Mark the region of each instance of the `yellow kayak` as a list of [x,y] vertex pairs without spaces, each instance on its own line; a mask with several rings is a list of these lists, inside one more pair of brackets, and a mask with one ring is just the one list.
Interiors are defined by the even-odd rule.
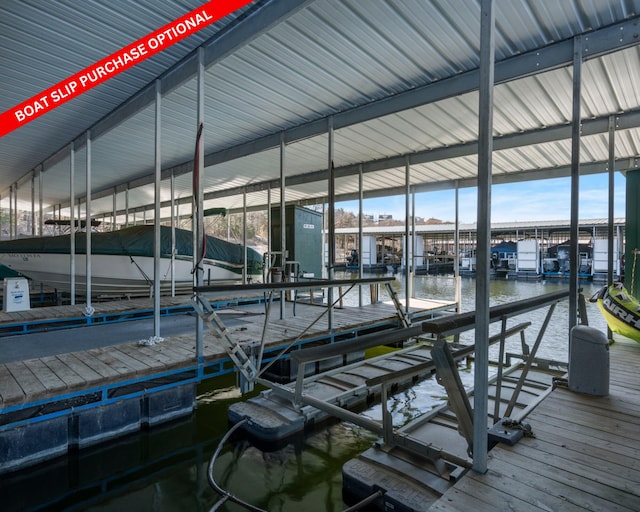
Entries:
[[590,298],[590,302],[596,302],[606,321],[611,331],[636,341],[640,343],[640,302],[625,289],[622,283],[615,283],[609,286],[605,286]]

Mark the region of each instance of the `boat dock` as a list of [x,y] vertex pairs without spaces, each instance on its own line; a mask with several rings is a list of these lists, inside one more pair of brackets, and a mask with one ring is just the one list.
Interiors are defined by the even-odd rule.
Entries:
[[[131,340],[115,345],[70,352],[64,349],[65,337],[58,337],[61,348],[56,354],[24,360],[11,361],[0,365],[0,472],[10,471],[67,453],[70,448],[87,446],[153,425],[192,413],[195,402],[196,386],[202,380],[234,372],[235,368],[221,341],[211,332],[204,332],[202,361],[197,360],[195,336],[192,332],[169,337],[158,343],[141,344],[139,340]],[[326,307],[301,303],[286,303],[286,317],[279,318],[277,309],[267,310],[263,295],[217,297],[208,301],[222,319],[229,313],[235,316],[235,323],[226,329],[241,343],[252,343],[264,339],[265,361],[285,347],[292,352],[307,344],[319,344],[336,339],[355,337],[372,332],[397,329],[401,323],[395,305],[380,302],[359,307],[334,308],[331,329],[325,315],[310,325],[312,319],[321,316]],[[96,313],[90,317],[82,315],[82,306],[49,307],[17,313],[3,313],[0,319],[0,331],[6,335],[20,333],[24,336],[39,330],[67,328],[151,317],[153,309],[152,299],[138,299],[95,304]],[[189,297],[161,300],[165,314],[185,314],[195,312]],[[455,305],[439,302],[433,304],[432,314],[439,314]],[[74,329],[69,329],[67,338],[74,336]]]
[[[640,356],[637,343],[622,339],[607,347],[606,370],[608,379],[606,389],[582,394],[571,388],[571,365],[580,359],[571,359],[568,373],[561,377],[529,372],[526,381],[533,380],[532,390],[539,386],[539,395],[521,392],[517,399],[523,409],[511,408],[515,389],[520,386],[523,376],[502,386],[503,399],[496,402],[494,385],[489,388],[489,457],[487,473],[476,473],[465,459],[465,449],[472,446],[473,435],[469,404],[465,407],[455,386],[445,385],[453,414],[434,411],[396,430],[389,424],[384,431],[384,437],[371,448],[343,466],[343,484],[345,492],[357,501],[370,503],[380,510],[412,511],[576,510],[607,510],[630,511],[640,509],[640,495],[636,483],[640,475],[637,468],[640,444],[636,436],[639,424],[640,386],[636,377]],[[465,323],[464,314],[427,322],[442,334]],[[595,380],[605,366],[605,359],[591,362],[590,374],[584,374],[585,368],[576,368],[576,374],[588,380],[591,374]],[[441,459],[450,463],[446,466],[431,463]],[[537,346],[537,340],[528,359],[533,360]],[[499,420],[492,428],[494,418]]]
[[640,384],[637,377],[637,370],[640,365],[640,347],[635,343],[622,340],[610,346],[610,387],[608,396],[595,396],[575,393],[564,387],[557,387],[526,417],[536,437],[525,437],[512,447],[500,443],[489,452],[488,472],[484,474],[469,472],[427,510],[434,512],[516,510],[545,511],[552,510],[631,511],[640,510],[640,498],[638,462],[640,458],[640,440],[637,435],[640,428]]

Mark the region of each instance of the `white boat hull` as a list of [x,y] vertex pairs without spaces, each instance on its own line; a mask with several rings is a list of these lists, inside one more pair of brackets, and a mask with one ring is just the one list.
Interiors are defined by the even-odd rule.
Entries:
[[[91,258],[91,295],[148,296],[152,294],[154,278],[154,258],[143,256],[111,255],[93,254]],[[32,282],[31,288],[42,285],[63,292],[71,292],[70,256],[66,254],[34,253],[0,253],[0,263],[30,278]],[[176,257],[173,262],[168,258],[160,258],[160,284],[162,293],[170,293],[173,281],[176,291],[187,292],[193,287],[192,261],[190,257]],[[204,271],[204,284],[218,284],[242,281],[242,267],[206,259],[200,264]],[[85,295],[87,291],[87,277],[86,258],[84,254],[77,254],[75,258],[75,293]],[[261,275],[248,275],[249,279],[257,280]]]

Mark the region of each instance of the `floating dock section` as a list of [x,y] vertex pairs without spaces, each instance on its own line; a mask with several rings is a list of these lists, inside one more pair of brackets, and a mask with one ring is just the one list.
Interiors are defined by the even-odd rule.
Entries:
[[[69,450],[93,445],[191,414],[195,403],[196,387],[202,380],[237,372],[221,340],[212,333],[204,333],[201,359],[197,357],[195,334],[191,333],[166,338],[160,343],[145,345],[133,340],[111,346],[39,357],[0,364],[0,473],[6,473],[66,454]],[[313,305],[285,303],[287,318],[278,318],[273,310],[268,314],[263,293],[252,296],[231,296],[232,291],[226,291],[227,302],[221,294],[207,301],[211,310],[221,313],[230,309],[243,316],[238,324],[225,330],[244,345],[263,339],[266,360],[285,349],[295,351],[308,344],[321,344],[344,338],[355,338],[371,332],[398,329],[400,322],[397,310],[391,305],[380,303],[334,310],[331,330],[325,317],[311,326],[308,319],[327,309]],[[27,312],[0,314],[0,334],[13,335],[49,329],[60,329],[153,317],[152,299],[95,304],[96,312],[93,317],[83,316],[81,305],[31,309]],[[190,296],[173,299],[163,298],[164,314],[191,314],[195,311]],[[291,314],[294,307],[299,311],[296,317]]]
[[[345,497],[349,503],[367,502],[376,509],[403,512],[426,511],[453,487],[472,466],[474,424],[473,407],[473,389],[465,390],[461,382],[454,359],[445,338],[475,328],[475,312],[470,312],[425,322],[422,330],[435,334],[438,338],[431,349],[438,380],[445,388],[449,402],[399,428],[394,428],[391,416],[386,409],[385,390],[391,390],[398,379],[408,377],[407,373],[369,379],[368,385],[382,385],[382,438],[370,449],[343,465],[343,488]],[[498,336],[501,357],[497,364],[495,375],[489,380],[487,421],[489,449],[499,443],[514,444],[531,431],[524,421],[528,413],[550,393],[556,380],[566,375],[566,365],[537,359],[536,354],[548,323],[557,303],[568,296],[568,292],[557,292],[534,298],[493,307],[489,311],[490,322],[502,320],[502,330]],[[532,348],[525,342],[524,331],[530,324],[526,323],[506,329],[506,319],[549,305],[547,316]],[[521,336],[522,354],[505,353],[505,338],[519,332]],[[513,357],[521,359],[517,364],[510,364]]]

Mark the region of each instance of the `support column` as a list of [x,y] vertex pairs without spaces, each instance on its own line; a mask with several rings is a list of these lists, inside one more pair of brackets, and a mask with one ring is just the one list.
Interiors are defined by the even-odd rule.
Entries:
[[[363,214],[364,216],[363,207],[364,193],[363,186],[364,188],[363,179],[363,165],[359,164],[359,197],[358,201],[359,207],[359,217],[358,240],[358,249],[359,253],[358,258],[358,278],[363,279],[363,257],[364,253],[363,248]],[[359,295],[359,307],[363,307],[363,294],[362,285],[358,285]]]
[[[281,262],[283,273],[286,266],[286,257],[287,253],[286,249],[287,245],[286,234],[286,193],[285,164],[285,149],[286,149],[284,132],[282,131],[280,139],[280,240]],[[286,295],[284,289],[280,293],[280,319],[284,319],[286,315]]]
[[161,227],[160,223],[161,217],[161,197],[160,190],[162,165],[161,162],[161,80],[155,80],[155,131],[154,158],[155,168],[154,191],[154,274],[153,288],[154,320],[154,337],[160,337],[160,281]]
[[36,172],[33,168],[31,179],[31,212],[30,227],[31,237],[35,236],[36,227],[35,216],[35,182]]
[[582,38],[577,36],[574,40],[573,86],[572,130],[571,179],[570,252],[570,275],[569,315],[569,332],[577,323],[579,283],[578,274],[579,266],[579,193],[580,159],[580,138],[581,84],[582,56]]
[[272,263],[272,206],[271,188],[271,184],[268,184],[267,193],[267,255],[264,259],[265,268],[263,270],[263,274],[264,278],[263,281],[268,282],[267,277],[269,274],[269,269],[273,266]]
[[460,314],[462,310],[461,305],[461,290],[460,265],[460,244],[459,221],[459,181],[456,181],[454,195],[455,193],[455,220],[454,243],[454,270],[455,290],[456,312]]
[[110,231],[114,231],[116,230],[117,208],[117,187],[114,187],[113,191],[112,204],[112,210],[111,227]]
[[[202,128],[195,158],[194,167],[194,183],[192,215],[192,228],[194,236],[194,278],[196,286],[203,286],[203,270],[196,267],[199,251],[200,244],[202,243],[204,218],[202,212],[203,206],[202,175],[204,171],[204,128]],[[198,133],[204,122],[205,71],[204,66],[204,49],[199,46],[198,51],[197,86],[197,127]],[[196,354],[199,365],[204,362],[203,329],[204,329],[203,319],[198,315],[196,318]]]
[[[335,179],[334,156],[334,140],[333,117],[329,117],[328,120],[328,222],[327,226],[328,230],[328,276],[329,280],[334,280],[335,254]],[[328,326],[330,334],[333,336],[334,317],[333,312],[333,288],[329,286],[328,293],[328,303],[330,308],[328,316]]]
[[474,389],[473,470],[479,473],[487,472],[488,448],[487,418],[488,414],[488,358],[490,278],[489,272],[490,258],[491,218],[492,155],[493,101],[495,50],[495,17],[493,0],[481,0],[481,32],[480,55],[478,174],[477,251],[476,296],[476,327]]
[[626,172],[626,231],[625,236],[626,240],[625,255],[625,286],[630,293],[636,298],[640,298],[640,255],[636,252],[640,250],[640,202],[636,200],[640,189],[640,171],[635,170]]
[[86,139],[86,213],[85,211],[86,245],[85,259],[86,265],[86,303],[84,313],[87,317],[93,315],[94,311],[92,304],[91,276],[92,272],[91,249],[91,187],[92,179],[91,174],[92,168],[92,155],[91,151],[92,147],[91,135],[91,131],[88,129]]
[[171,195],[170,202],[171,240],[171,259],[170,268],[171,290],[171,296],[175,297],[175,252],[176,245],[175,241],[177,217],[175,207],[175,175],[172,169],[170,180],[170,193]]
[[243,221],[242,225],[243,255],[243,263],[242,280],[243,284],[247,284],[247,265],[248,259],[247,236],[247,194],[246,189],[243,192]]
[[[609,143],[608,174],[608,211],[607,238],[608,242],[607,247],[607,285],[613,284],[614,264],[614,192],[615,156],[615,139],[616,117],[614,114],[609,117]],[[607,336],[609,340],[613,340],[613,334],[609,326],[607,326]],[[616,255],[619,253],[616,250]]]
[[129,184],[127,183],[125,191],[125,227],[129,227]]
[[18,234],[18,208],[17,204],[18,196],[18,184],[16,183],[13,187],[12,191],[13,203],[13,215],[12,220],[13,230],[13,234],[12,238],[17,238]]
[[411,283],[412,269],[411,252],[412,240],[410,227],[410,218],[411,214],[410,207],[410,163],[409,156],[405,156],[405,242],[404,251],[405,273],[405,310],[408,316],[410,305],[411,289],[412,281]]
[[69,171],[70,179],[69,187],[70,219],[70,224],[71,228],[70,233],[70,301],[71,305],[76,305],[76,296],[75,292],[76,284],[76,259],[75,234],[76,230],[74,229],[76,216],[75,207],[75,143],[72,141],[70,145],[70,167]]

